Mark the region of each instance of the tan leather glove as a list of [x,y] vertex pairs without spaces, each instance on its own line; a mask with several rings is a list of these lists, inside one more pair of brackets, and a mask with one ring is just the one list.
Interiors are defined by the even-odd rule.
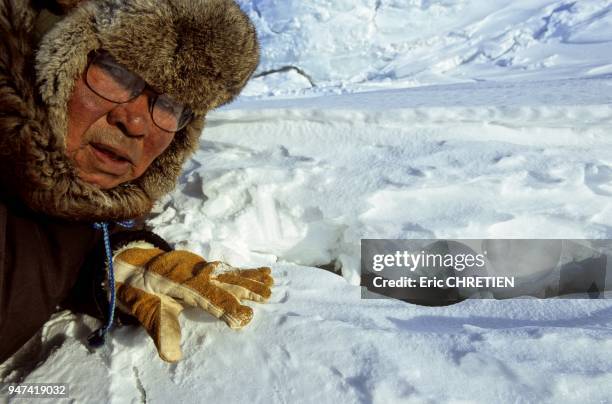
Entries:
[[186,251],[177,251],[165,252],[147,243],[132,243],[115,253],[113,261],[115,270],[117,305],[122,310],[136,317],[153,339],[161,358],[169,362],[174,362],[181,359],[180,341],[181,335],[178,317],[184,306],[197,306],[226,322],[233,329],[240,329],[251,321],[253,314],[252,308],[241,304],[241,300],[246,299],[258,302],[264,302],[270,297],[273,280],[270,274],[270,268],[265,267],[254,269],[241,270],[220,262],[208,262],[196,254]]

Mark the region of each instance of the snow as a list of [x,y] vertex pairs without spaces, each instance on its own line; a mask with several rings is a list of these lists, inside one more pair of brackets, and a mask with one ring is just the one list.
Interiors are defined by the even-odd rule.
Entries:
[[[598,91],[611,82],[603,79],[573,79],[542,83],[522,82],[461,84],[283,100],[244,101],[210,115],[202,146],[185,172],[181,185],[159,208],[163,213],[151,221],[159,234],[205,256],[242,265],[268,265],[278,260],[312,266],[337,263],[348,280],[358,285],[360,238],[479,238],[492,237],[605,238],[610,236],[610,160],[612,144],[608,135],[612,122],[610,94]],[[534,88],[540,91],[529,97]]]
[[[559,1],[555,0],[409,0],[240,0],[241,4],[255,22],[262,42],[263,60],[258,72],[271,71],[286,66],[297,66],[313,81],[315,92],[353,91],[363,89],[410,87],[431,84],[471,82],[486,80],[549,79],[604,76],[612,73],[609,54],[612,37],[612,4],[607,0]],[[312,83],[292,71],[263,77],[255,80],[247,90],[247,94],[279,95],[312,92]]]
[[[365,301],[360,299],[359,288],[326,271],[284,263],[273,268],[277,282],[272,299],[268,304],[255,305],[256,316],[252,324],[237,333],[205,313],[190,309],[182,316],[184,360],[173,366],[159,360],[152,342],[142,328],[115,329],[108,353],[89,354],[81,343],[70,337],[44,362],[25,378],[24,382],[70,382],[70,396],[80,402],[185,402],[301,402],[308,403],[357,402],[374,403],[469,402],[603,402],[608,401],[612,374],[608,358],[612,353],[610,321],[612,308],[607,301],[564,300],[466,301],[453,306],[433,308],[410,305],[397,301],[378,299]],[[110,364],[106,363],[105,355],[110,355]]]
[[[269,304],[254,304],[255,319],[239,333],[197,310],[187,310],[181,317],[184,360],[172,366],[159,360],[153,344],[142,328],[116,328],[107,349],[90,354],[83,339],[96,324],[92,319],[62,311],[43,330],[41,362],[25,365],[18,361],[0,372],[4,381],[69,382],[71,397],[79,402],[207,402],[452,402],[609,402],[612,379],[612,304],[607,300],[554,299],[472,300],[446,307],[421,307],[387,299],[361,299],[358,283],[361,238],[612,238],[612,44],[612,2],[599,0],[563,1],[539,0],[352,0],[256,0],[240,2],[259,28],[263,57],[258,73],[287,66],[296,67],[254,79],[238,101],[209,115],[199,149],[188,163],[177,189],[159,203],[149,221],[156,232],[178,247],[243,267],[271,265],[277,283]],[[342,277],[316,267],[336,268]]]

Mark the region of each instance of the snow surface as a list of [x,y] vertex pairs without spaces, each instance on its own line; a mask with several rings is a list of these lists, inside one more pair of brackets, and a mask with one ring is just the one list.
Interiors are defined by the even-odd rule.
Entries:
[[[466,301],[453,306],[438,308],[421,307],[390,300],[361,300],[359,288],[326,271],[286,264],[273,266],[277,285],[270,303],[256,306],[256,315],[252,324],[238,333],[210,316],[191,309],[182,316],[184,360],[173,366],[158,359],[154,346],[143,329],[125,327],[114,331],[109,353],[90,354],[82,343],[69,335],[87,332],[71,330],[62,345],[25,378],[24,382],[70,382],[70,396],[80,402],[154,403],[161,402],[192,403],[213,402],[234,403],[293,402],[316,403],[535,402],[609,403],[612,374],[609,358],[612,354],[612,307],[607,301],[564,300]],[[64,312],[64,321],[74,316]]]
[[246,93],[273,95],[292,93],[316,92],[347,91],[385,87],[409,87],[431,84],[502,80],[607,76],[612,73],[610,46],[612,39],[612,5],[609,0],[308,0],[239,0],[255,22],[262,42],[263,60],[258,72],[268,72],[287,67],[298,67],[303,75],[293,69],[254,80]]
[[[263,58],[259,73],[292,65],[296,68],[254,79],[240,100],[209,115],[199,150],[188,163],[177,189],[158,205],[150,221],[156,232],[176,246],[239,266],[271,265],[277,282],[270,304],[255,304],[254,322],[238,333],[198,310],[189,310],[182,316],[184,361],[172,366],[161,361],[144,330],[135,328],[116,329],[108,349],[90,354],[83,341],[96,322],[62,311],[43,329],[41,362],[33,365],[18,359],[0,372],[4,381],[69,382],[71,397],[79,402],[315,402],[319,403],[612,402],[612,304],[607,300],[547,300],[467,301],[450,307],[428,308],[390,300],[361,300],[359,285],[359,245],[361,238],[470,238],[495,237],[612,238],[612,2],[596,0],[562,1],[540,0],[333,0],[241,0],[260,30]],[[343,277],[315,267],[334,267]]]
[[160,215],[150,221],[161,236],[177,242],[179,247],[239,265],[264,265],[279,260],[312,266],[334,263],[351,283],[359,284],[360,238],[483,238],[487,237],[608,238],[612,236],[611,178],[612,141],[609,135],[612,124],[612,92],[599,91],[612,85],[612,79],[571,79],[555,81],[460,84],[285,100],[245,101],[210,116],[201,147],[187,168],[180,187],[159,207]]

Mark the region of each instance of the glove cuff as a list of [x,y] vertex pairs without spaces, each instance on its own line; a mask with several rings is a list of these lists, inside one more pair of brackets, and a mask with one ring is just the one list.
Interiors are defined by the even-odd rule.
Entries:
[[[126,249],[135,247],[144,248],[158,248],[164,251],[172,251],[173,249],[168,243],[159,236],[149,231],[143,230],[139,231],[128,231],[111,234],[111,249],[113,252],[113,260],[117,254]],[[103,245],[100,245],[99,250],[93,255],[96,268],[93,269],[93,288],[94,302],[98,312],[98,318],[105,319],[108,312],[109,300],[109,294],[106,285],[106,270],[108,263],[103,250]],[[114,325],[118,326],[125,325],[136,325],[140,324],[138,320],[121,307],[117,307],[115,311],[115,320]]]

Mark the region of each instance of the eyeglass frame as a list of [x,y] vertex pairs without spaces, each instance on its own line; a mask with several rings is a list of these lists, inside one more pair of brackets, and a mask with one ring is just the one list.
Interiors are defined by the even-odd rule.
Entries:
[[[88,56],[88,60],[87,65],[84,71],[84,81],[87,87],[98,96],[107,101],[117,104],[123,104],[128,103],[134,100],[144,93],[146,89],[155,94],[152,100],[149,97],[148,104],[148,108],[151,119],[155,126],[164,131],[170,133],[176,133],[183,129],[193,121],[195,114],[189,107],[184,106],[184,110],[183,113],[188,110],[188,116],[183,125],[175,130],[174,131],[165,129],[157,124],[153,116],[153,111],[158,98],[165,94],[160,94],[156,91],[141,77],[116,61],[112,57],[108,52],[101,50],[93,50]],[[88,72],[91,65],[98,56],[105,53],[108,54],[113,60],[113,62],[130,73],[135,75],[143,81],[145,85],[140,92],[128,100],[121,102],[114,101],[100,94],[92,87],[88,81]]]

